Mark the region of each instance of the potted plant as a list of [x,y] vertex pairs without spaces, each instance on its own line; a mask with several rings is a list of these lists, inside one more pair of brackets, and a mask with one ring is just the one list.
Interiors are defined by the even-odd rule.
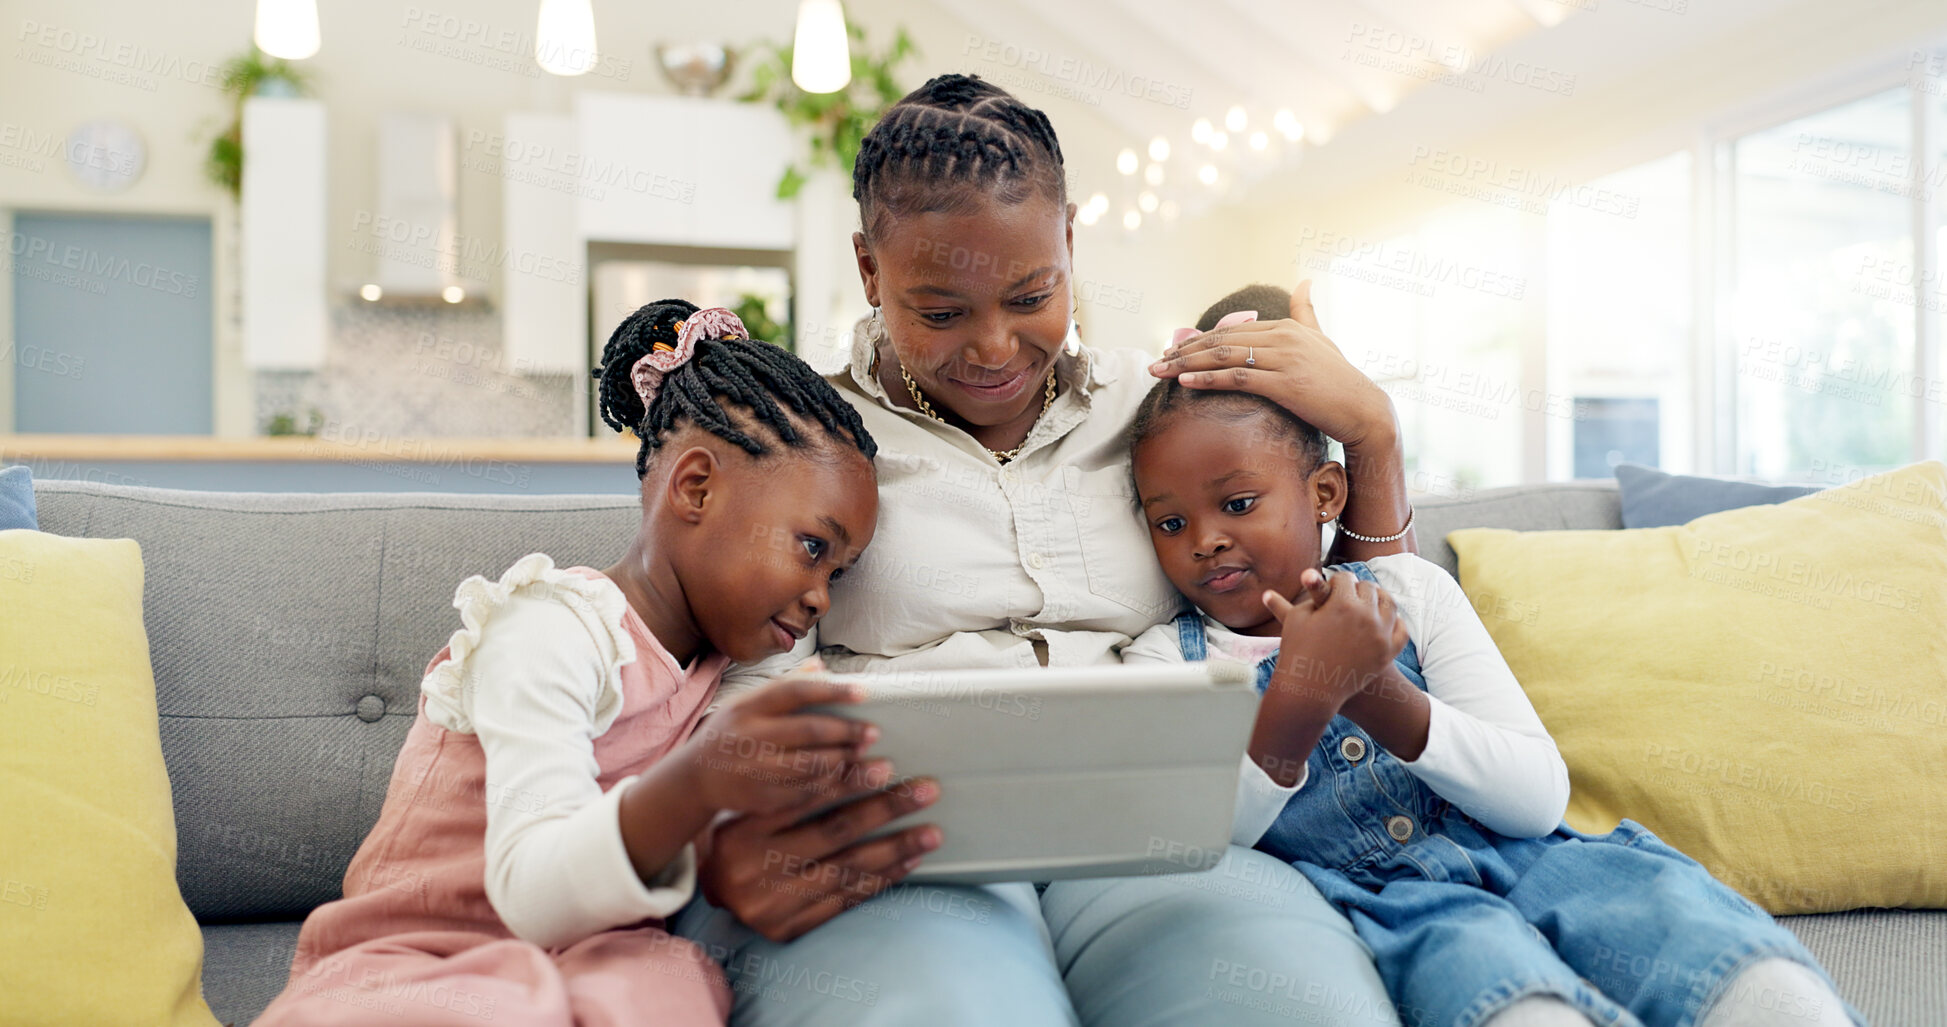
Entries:
[[796,351],[791,334],[792,329],[789,320],[781,321],[771,315],[771,302],[763,295],[754,292],[744,291],[730,308],[744,325],[753,339],[772,342],[788,350]]
[[205,164],[205,172],[210,181],[222,187],[235,199],[239,198],[244,155],[241,136],[243,105],[251,95],[303,96],[310,85],[309,75],[283,59],[272,59],[254,47],[250,51],[225,62],[221,72],[222,89],[232,100],[232,118],[227,128],[212,140]]
[[[758,50],[764,55],[754,67],[752,88],[737,98],[747,102],[772,102],[794,126],[808,129],[810,166],[850,170],[865,135],[889,107],[906,93],[893,78],[894,67],[918,52],[903,27],[897,28],[889,49],[879,55],[866,51],[864,28],[847,19],[847,31],[853,41],[851,61],[852,75],[849,85],[834,93],[817,94],[801,91],[792,80],[791,47],[763,43]],[[778,199],[795,198],[807,179],[795,162],[787,166],[777,186]]]

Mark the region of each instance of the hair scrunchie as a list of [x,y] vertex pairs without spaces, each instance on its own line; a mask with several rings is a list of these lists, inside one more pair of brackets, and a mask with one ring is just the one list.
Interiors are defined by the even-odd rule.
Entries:
[[[1239,324],[1255,322],[1257,315],[1257,311],[1235,311],[1220,318],[1211,330],[1229,327]],[[1172,347],[1192,338],[1204,333],[1194,328],[1179,328],[1174,330],[1171,341]]]
[[698,310],[676,325],[678,331],[676,344],[658,343],[632,366],[630,378],[645,408],[649,407],[667,375],[690,360],[700,339],[751,339],[750,334],[736,314],[727,308],[716,307]]

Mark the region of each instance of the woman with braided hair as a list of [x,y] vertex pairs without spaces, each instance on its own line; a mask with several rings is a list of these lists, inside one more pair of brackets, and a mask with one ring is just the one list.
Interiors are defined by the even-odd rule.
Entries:
[[803,709],[810,704],[857,701],[857,689],[806,675],[785,675],[706,715],[728,661],[754,662],[791,649],[830,609],[830,586],[857,558],[876,528],[875,443],[853,408],[796,356],[750,337],[732,312],[668,299],[638,309],[615,332],[596,371],[604,420],[638,435],[642,518],[634,541],[611,568],[559,567],[544,553],[526,555],[495,581],[477,575],[460,583],[454,602],[464,624],[426,668],[418,715],[395,765],[381,816],[348,867],[342,899],[314,909],[302,928],[288,986],[257,1023],[267,1025],[500,1023],[674,1027],[723,1023],[732,995],[710,955],[662,928],[694,891],[697,861],[691,841],[720,813],[767,815],[888,781],[890,767],[861,755],[875,735],[868,725]]
[[[854,339],[848,366],[828,378],[879,442],[880,526],[874,548],[834,591],[832,613],[789,656],[729,674],[726,692],[781,674],[815,651],[835,670],[915,670],[1113,663],[1133,637],[1176,614],[1180,598],[1157,566],[1133,494],[1126,433],[1154,381],[1261,394],[1345,444],[1350,491],[1332,562],[1368,559],[1412,548],[1396,421],[1386,395],[1349,364],[1317,326],[1304,285],[1291,299],[1296,317],[1211,330],[1174,346],[1159,363],[1141,350],[1071,346],[1073,219],[1056,135],[1046,116],[978,77],[944,75],[897,102],[863,140],[853,173],[861,225],[852,242],[871,317]],[[971,888],[898,883],[940,838],[930,825],[869,839],[882,826],[925,805],[933,795],[900,788],[815,817],[742,817],[717,823],[700,870],[700,896],[674,924],[721,961],[738,999],[732,1023],[953,1025],[1359,1023],[1398,1023],[1369,955],[1346,920],[1291,866],[1249,848],[1291,793],[1245,760],[1232,847],[1209,873]]]

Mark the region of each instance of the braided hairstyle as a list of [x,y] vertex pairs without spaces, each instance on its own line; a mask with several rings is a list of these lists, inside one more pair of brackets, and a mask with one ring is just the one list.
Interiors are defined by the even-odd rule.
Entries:
[[677,344],[678,324],[700,308],[682,299],[664,299],[641,307],[622,321],[605,345],[600,364],[590,374],[599,381],[598,399],[601,416],[616,431],[632,430],[643,440],[635,462],[638,478],[646,476],[649,459],[682,418],[760,458],[772,449],[751,433],[759,424],[790,448],[803,448],[829,441],[800,431],[798,418],[814,421],[832,438],[849,444],[870,460],[878,448],[853,407],[800,358],[778,346],[763,341],[739,339],[698,339],[691,359],[668,373],[646,409],[631,376],[637,361],[660,343],[672,348]]
[[1053,128],[1045,114],[977,76],[950,74],[933,78],[895,103],[862,140],[853,170],[853,197],[859,203],[862,229],[869,240],[880,234],[885,217],[928,212],[963,213],[985,198],[1013,205],[1036,193],[1052,198],[1065,213],[1067,199],[1063,157]]
[[[1159,380],[1140,404],[1131,428],[1131,449],[1158,432],[1176,414],[1192,408],[1238,424],[1256,416],[1269,424],[1272,438],[1296,449],[1308,474],[1329,457],[1327,438],[1320,430],[1272,400],[1254,394],[1228,390],[1191,389],[1182,386],[1173,378]],[[1253,284],[1234,291],[1207,309],[1195,324],[1199,331],[1210,332],[1221,317],[1237,311],[1256,310],[1259,320],[1285,319],[1290,316],[1289,293],[1269,284]]]

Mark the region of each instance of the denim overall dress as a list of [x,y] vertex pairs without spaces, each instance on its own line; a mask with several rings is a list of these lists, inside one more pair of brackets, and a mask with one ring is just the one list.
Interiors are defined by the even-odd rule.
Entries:
[[[1443,799],[1350,720],[1339,715],[1307,759],[1307,783],[1287,804],[1255,848],[1292,863],[1346,916],[1373,953],[1376,966],[1405,1024],[1473,1027],[1520,998],[1536,994],[1559,996],[1600,1024],[1689,1027],[1736,972],[1761,958],[1784,957],[1825,974],[1792,934],[1696,863],[1631,820],[1601,836],[1579,833],[1564,823],[1548,836],[1524,840],[1497,834]],[[1184,659],[1202,661],[1209,653],[1203,621],[1193,609],[1175,619]],[[1408,681],[1425,691],[1416,647],[1410,639],[1395,664]],[[1257,665],[1257,688],[1265,690],[1277,661],[1276,652]],[[1375,581],[1365,563],[1349,563],[1332,569]]]

